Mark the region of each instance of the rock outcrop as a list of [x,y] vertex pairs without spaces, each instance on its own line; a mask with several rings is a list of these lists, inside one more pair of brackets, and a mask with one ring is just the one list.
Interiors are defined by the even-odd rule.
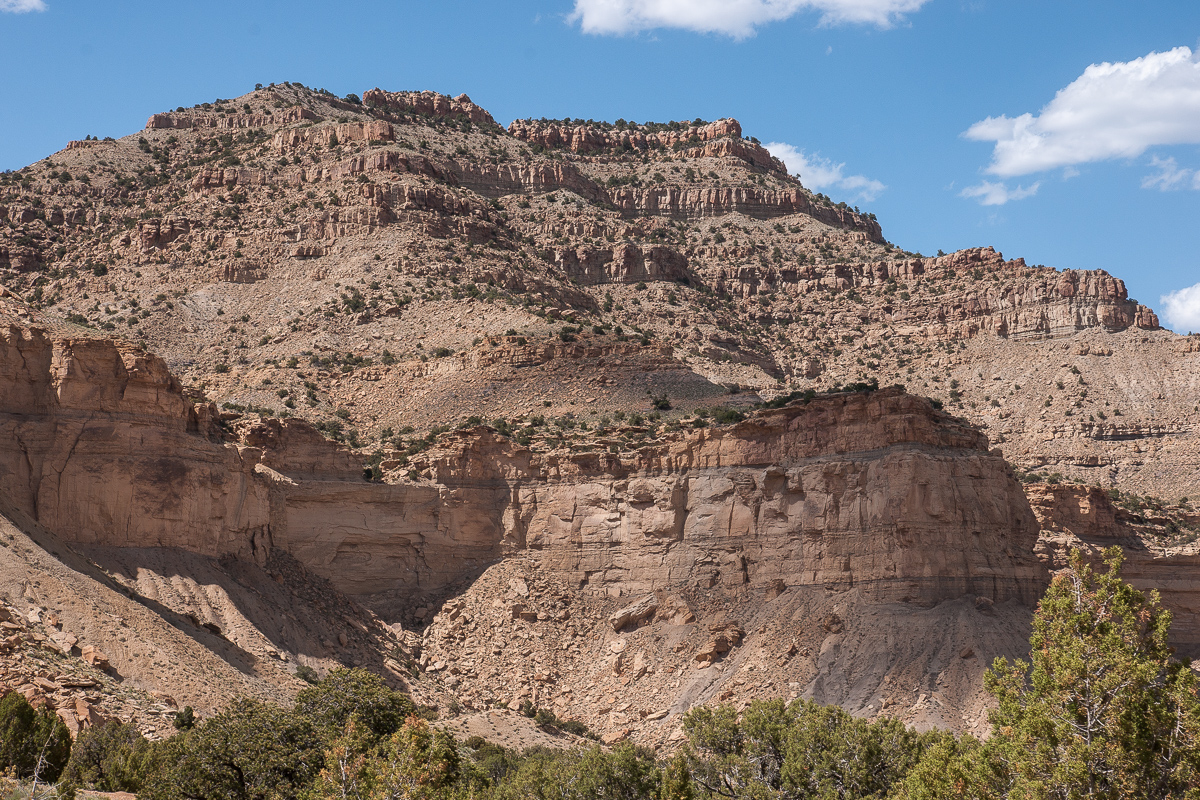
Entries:
[[537,552],[547,568],[590,593],[645,593],[670,585],[859,587],[873,598],[930,604],[967,594],[1032,603],[1040,589],[1040,573],[1030,557],[1037,527],[1001,456],[987,451],[986,437],[899,390],[843,395],[765,413],[737,426],[688,433],[625,458],[599,452],[538,456],[486,430],[458,434],[429,456],[429,482],[382,485],[362,482],[360,467],[303,423],[268,421],[249,428],[238,446],[217,440],[212,406],[192,406],[159,358],[106,340],[58,336],[42,328],[8,325],[0,342],[0,422],[4,429],[0,474],[12,503],[69,542],[131,547],[178,547],[207,555],[232,554],[263,563],[275,545],[351,593],[433,592],[461,579],[503,553]]
[[331,147],[346,143],[390,142],[395,140],[394,128],[391,123],[384,121],[363,123],[347,123],[298,128],[290,128],[278,131],[273,138],[273,147],[281,153],[289,153],[317,145],[321,147]]
[[615,282],[630,283],[640,281],[685,281],[689,279],[688,260],[683,254],[674,249],[666,247],[654,247],[640,248],[632,244],[626,244],[608,248],[595,248],[585,247],[554,250],[553,255],[555,263],[574,281],[587,285]]
[[[1200,657],[1200,590],[1195,579],[1200,566],[1200,549],[1194,536],[1180,538],[1170,536],[1170,530],[1151,530],[1147,520],[1114,505],[1108,492],[1100,488],[1071,484],[1032,484],[1025,489],[1042,530],[1037,549],[1042,559],[1054,570],[1066,566],[1071,549],[1080,548],[1091,561],[1098,563],[1104,550],[1118,544],[1125,553],[1123,577],[1141,590],[1158,590],[1164,605],[1172,612],[1171,642],[1188,658]],[[1193,515],[1189,521],[1193,527],[1200,526],[1200,515]]]
[[[703,155],[714,157],[733,155],[781,174],[787,174],[784,164],[755,142],[743,141],[741,124],[736,120],[729,118],[712,122],[697,124],[646,125],[626,124],[619,126],[551,121],[517,120],[510,124],[508,131],[515,138],[546,149],[566,149],[578,154],[660,150],[700,150]],[[722,141],[722,148],[705,149],[705,144]]]
[[987,451],[986,439],[975,430],[934,412],[928,402],[893,389],[867,394],[848,394],[764,413],[736,426],[686,434],[660,448],[646,448],[629,461],[601,452],[538,459],[483,432],[461,435],[456,446],[429,456],[432,480],[465,499],[481,489],[511,498],[494,512],[506,552],[536,552],[544,567],[585,592],[625,595],[676,585],[719,587],[821,586],[838,591],[858,587],[870,598],[931,605],[967,594],[1031,603],[1041,594],[1043,573],[1032,557],[1037,526],[1001,455]]
[[161,113],[152,115],[145,126],[147,130],[168,129],[204,129],[233,130],[265,127],[315,119],[316,115],[311,110],[297,106],[284,109],[277,113],[247,114],[224,114],[198,111]]
[[[735,269],[721,267],[704,275],[721,290],[746,298],[776,292],[799,296],[832,290],[875,290],[894,286],[899,282],[918,286],[973,279],[975,285],[962,290],[942,292],[926,306],[917,309],[888,296],[861,309],[860,320],[896,325],[904,335],[966,339],[985,334],[1016,340],[1063,337],[1091,329],[1116,332],[1132,328],[1157,331],[1160,321],[1151,309],[1130,299],[1123,281],[1102,270],[1061,270],[1028,266],[1023,259],[1007,260],[991,247],[965,250],[933,258],[896,258],[867,263],[826,264],[789,268],[745,264]],[[803,212],[824,219],[821,214],[836,212],[843,215],[829,224],[867,231],[873,238],[870,223],[849,211],[817,207]],[[765,208],[807,203],[802,193],[766,199]],[[692,250],[697,262],[722,254],[715,248]],[[758,194],[748,194],[738,201],[753,206]],[[687,203],[687,207],[705,208],[705,203]]]
[[68,541],[119,546],[173,546],[213,555],[231,553],[251,559],[266,543],[270,511],[266,488],[254,478],[253,455],[208,439],[215,413],[211,408],[196,408],[182,396],[180,385],[157,356],[109,340],[54,335],[43,328],[7,325],[0,329],[0,479],[10,503]]
[[414,92],[388,92],[378,88],[364,92],[362,100],[365,105],[379,107],[383,109],[437,118],[464,118],[475,124],[495,126],[495,121],[487,111],[472,102],[465,93],[453,98],[430,91]]

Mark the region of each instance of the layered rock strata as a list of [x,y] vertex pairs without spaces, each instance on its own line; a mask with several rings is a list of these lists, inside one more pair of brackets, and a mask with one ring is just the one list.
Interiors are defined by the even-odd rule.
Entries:
[[[1200,590],[1194,577],[1200,567],[1200,548],[1193,536],[1167,537],[1164,531],[1153,531],[1134,515],[1114,505],[1108,492],[1103,489],[1075,484],[1033,484],[1025,489],[1042,530],[1037,549],[1041,558],[1053,569],[1066,567],[1071,549],[1080,548],[1094,563],[1099,563],[1103,550],[1120,545],[1126,558],[1121,575],[1139,589],[1159,592],[1163,603],[1172,613],[1171,642],[1188,658],[1200,657]],[[1200,515],[1192,520],[1193,527],[1200,526]]]
[[495,121],[486,110],[473,103],[465,93],[453,98],[430,91],[414,92],[390,92],[377,88],[364,92],[362,100],[365,105],[381,107],[385,109],[437,118],[465,118],[476,124],[496,126]]
[[722,587],[819,586],[839,590],[857,587],[874,599],[932,604],[966,594],[1033,602],[1041,591],[1041,571],[1031,558],[1037,527],[1001,455],[987,451],[986,439],[974,429],[935,412],[926,401],[893,389],[867,394],[848,394],[768,412],[735,426],[684,434],[664,446],[645,448],[629,459],[596,452],[536,457],[482,431],[459,436],[457,445],[432,455],[427,472],[434,482],[462,495],[503,485],[510,499],[498,511],[504,552],[536,552],[545,567],[586,592],[620,596],[675,585]]
[[893,390],[839,396],[768,412],[733,427],[692,432],[624,458],[600,452],[536,455],[485,429],[459,434],[429,456],[426,482],[381,485],[362,482],[359,464],[303,423],[264,422],[249,429],[239,446],[217,440],[213,406],[192,406],[160,359],[106,340],[58,336],[38,327],[10,325],[3,332],[0,473],[11,501],[60,537],[80,543],[143,547],[178,547],[207,555],[232,554],[264,563],[274,545],[350,592],[436,592],[504,554],[529,551],[584,592],[621,595],[675,584],[764,587],[777,583],[863,589],[874,598],[931,604],[966,594],[1032,602],[1040,591],[1039,572],[1030,555],[1037,533],[1032,517],[1002,458],[977,430],[934,411],[927,401]]

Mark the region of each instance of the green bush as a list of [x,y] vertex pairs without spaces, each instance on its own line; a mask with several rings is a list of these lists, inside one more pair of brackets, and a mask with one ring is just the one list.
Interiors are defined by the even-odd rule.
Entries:
[[295,713],[307,719],[327,738],[340,734],[353,714],[367,732],[378,739],[389,736],[399,730],[407,717],[415,713],[415,706],[407,696],[386,686],[378,675],[359,669],[338,668],[332,671],[319,683],[302,691],[297,697]]
[[0,700],[0,771],[11,769],[16,776],[23,778],[37,777],[41,780],[52,782],[57,781],[70,757],[71,743],[70,733],[60,718],[49,708],[35,710],[23,696],[16,692],[10,692]]
[[155,749],[160,762],[139,796],[139,800],[225,800],[230,797],[250,800],[297,797],[314,780],[323,761],[324,742],[309,719],[276,706],[247,699],[238,699],[222,712],[192,730],[178,734]]
[[116,721],[111,721],[99,726],[82,730],[72,747],[70,757],[62,776],[63,783],[76,787],[87,786],[101,791],[137,793],[141,791],[152,763],[153,747],[134,726]]
[[1145,595],[1121,579],[1122,552],[1115,546],[1104,553],[1107,570],[1094,572],[1078,550],[1071,554],[1069,568],[1056,576],[1034,614],[1030,662],[998,659],[985,677],[985,685],[1000,703],[991,716],[992,734],[983,744],[966,737],[959,743],[942,742],[909,776],[899,797],[909,800],[1006,797],[1167,799],[1196,797],[1200,781],[1200,700],[1196,699],[1197,680],[1188,663],[1174,659],[1168,640],[1171,614],[1162,608],[1156,591]]
[[803,700],[754,701],[740,715],[730,706],[696,707],[685,716],[682,724],[690,746],[685,750],[688,770],[698,789],[725,797],[883,798],[918,762],[926,749],[951,736],[943,733],[920,734],[887,717],[872,722],[852,717],[840,708]]

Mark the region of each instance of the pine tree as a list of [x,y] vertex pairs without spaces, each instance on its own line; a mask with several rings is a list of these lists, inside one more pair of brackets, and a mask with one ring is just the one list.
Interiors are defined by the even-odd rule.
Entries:
[[1056,576],[1034,615],[1030,662],[997,659],[984,681],[999,703],[991,716],[992,736],[981,746],[968,741],[934,751],[908,778],[902,798],[1034,798],[1054,800],[1137,798],[1146,800],[1200,798],[1200,705],[1196,693],[1196,679],[1187,662],[1174,659],[1167,640],[1172,615],[1161,606],[1157,592],[1144,594],[1121,579],[1122,552],[1115,546],[1104,553],[1106,572],[1094,572],[1078,551],[1072,553],[1069,568]]

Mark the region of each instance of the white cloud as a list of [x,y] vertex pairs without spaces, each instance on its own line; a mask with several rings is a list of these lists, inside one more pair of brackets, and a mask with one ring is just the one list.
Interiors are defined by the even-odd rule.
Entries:
[[1157,157],[1152,157],[1151,166],[1157,169],[1158,173],[1145,176],[1142,181],[1142,188],[1150,189],[1156,188],[1162,191],[1167,191],[1188,188],[1200,190],[1200,171],[1179,167],[1174,157],[1164,159]]
[[46,6],[43,0],[0,0],[0,12],[23,13],[34,11],[46,11]]
[[1011,177],[1108,159],[1140,157],[1149,147],[1200,143],[1200,61],[1189,47],[1180,47],[1164,53],[1154,52],[1128,62],[1093,64],[1035,115],[1028,113],[1015,117],[990,117],[971,126],[963,135],[971,140],[995,142],[992,162],[986,171],[997,176]]
[[1159,299],[1164,315],[1173,329],[1177,332],[1200,332],[1200,283],[1163,296]]
[[1035,195],[1040,187],[1040,182],[1036,182],[1030,186],[1026,187],[1019,186],[1014,189],[1009,189],[1005,183],[985,181],[978,185],[965,188],[960,193],[960,197],[977,199],[980,204],[986,206],[1004,205],[1010,201],[1019,200]]
[[786,19],[805,11],[821,13],[821,24],[829,25],[847,23],[869,24],[884,28],[889,27],[902,20],[904,15],[918,10],[929,0],[575,0],[574,10],[568,20],[579,23],[584,32],[595,34],[626,34],[656,28],[678,28],[705,33],[717,33],[742,38],[753,35],[758,26]]
[[859,175],[844,175],[844,163],[834,163],[818,156],[807,156],[805,152],[785,143],[774,142],[765,145],[766,149],[774,156],[783,161],[789,172],[798,176],[809,190],[816,192],[825,192],[830,189],[838,191],[852,200],[873,201],[887,188],[882,182]]

